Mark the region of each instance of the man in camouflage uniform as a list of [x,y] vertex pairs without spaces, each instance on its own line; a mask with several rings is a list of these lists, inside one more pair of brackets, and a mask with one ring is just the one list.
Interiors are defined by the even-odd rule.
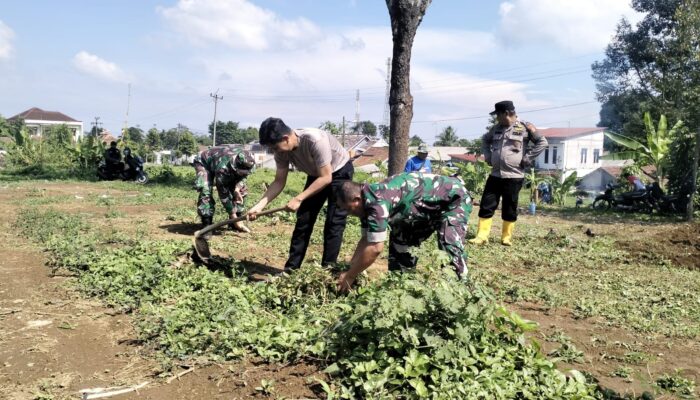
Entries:
[[[244,180],[254,167],[254,159],[250,153],[238,147],[227,145],[220,145],[201,152],[194,160],[192,164],[196,171],[195,187],[199,192],[197,206],[198,214],[201,218],[203,226],[212,225],[215,208],[215,202],[213,198],[212,187],[216,186],[220,200],[231,219],[241,215],[243,211],[243,197],[247,191]],[[233,224],[232,228],[245,232],[250,232],[241,222]]]
[[417,258],[409,253],[409,247],[417,246],[436,232],[439,247],[451,255],[451,263],[458,276],[466,278],[467,272],[466,252],[463,243],[472,206],[470,197],[461,181],[456,178],[415,172],[399,174],[375,184],[362,184],[354,182],[345,182],[337,194],[339,206],[361,219],[362,235],[351,261],[350,269],[339,276],[338,285],[341,290],[349,290],[356,276],[369,267],[383,250],[383,244],[387,236],[387,229],[391,229],[391,236],[389,254],[389,270],[404,270],[416,267]]
[[503,222],[501,244],[511,246],[512,235],[517,216],[517,209],[518,197],[524,181],[524,172],[532,167],[536,158],[547,146],[547,141],[531,123],[519,121],[512,101],[502,101],[495,104],[495,110],[489,114],[496,116],[497,122],[482,138],[482,152],[487,163],[492,166],[492,171],[487,180],[480,204],[478,229],[476,237],[469,243],[480,245],[488,242],[493,216],[501,198],[503,199],[502,210],[502,216]]

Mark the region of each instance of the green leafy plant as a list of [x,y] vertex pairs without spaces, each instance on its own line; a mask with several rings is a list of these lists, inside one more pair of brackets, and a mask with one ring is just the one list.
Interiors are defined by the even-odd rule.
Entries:
[[651,119],[650,112],[644,113],[644,124],[646,132],[646,144],[631,138],[610,132],[606,132],[605,135],[616,143],[628,149],[628,150],[602,156],[601,159],[606,160],[621,160],[632,159],[641,166],[652,165],[656,168],[656,179],[663,188],[664,183],[665,171],[669,157],[669,151],[670,145],[683,125],[683,122],[679,120],[671,129],[668,129],[666,116],[662,114],[659,119],[658,126],[655,128]]

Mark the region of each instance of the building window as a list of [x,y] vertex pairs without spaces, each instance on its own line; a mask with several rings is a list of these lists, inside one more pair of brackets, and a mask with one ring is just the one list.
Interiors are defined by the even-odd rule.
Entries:
[[599,163],[600,151],[599,149],[594,149],[593,152],[593,163],[595,164]]
[[584,148],[582,149],[581,150],[581,159],[580,163],[582,164],[586,164],[587,162],[587,150],[588,149]]
[[552,164],[554,164],[556,165],[558,161],[557,154],[558,147],[557,146],[553,146],[552,149]]
[[549,148],[545,148],[544,153],[544,164],[548,164],[549,162]]

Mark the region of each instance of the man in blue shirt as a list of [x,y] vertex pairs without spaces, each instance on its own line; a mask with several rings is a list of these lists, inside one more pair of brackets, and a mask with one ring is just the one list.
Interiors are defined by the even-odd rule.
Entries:
[[428,148],[425,143],[421,143],[418,147],[417,155],[412,157],[407,160],[405,167],[404,172],[408,173],[413,172],[417,172],[432,173],[431,163],[428,158]]

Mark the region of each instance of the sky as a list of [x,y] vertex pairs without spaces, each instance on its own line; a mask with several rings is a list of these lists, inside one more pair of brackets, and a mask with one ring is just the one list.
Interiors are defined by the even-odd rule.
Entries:
[[[257,127],[268,116],[280,117],[291,127],[316,127],[324,121],[355,121],[358,89],[360,119],[384,124],[387,60],[393,52],[390,19],[384,0],[0,0],[0,115],[7,118],[34,107],[65,114],[83,122],[87,131],[98,116],[103,128],[117,134],[125,125],[168,130],[181,123],[197,134],[204,135],[214,117],[214,93],[218,93],[217,119]],[[590,64],[603,59],[605,49],[622,17],[634,22],[640,19],[626,0],[511,0],[507,1],[433,0],[417,32],[412,52],[411,89],[414,99],[414,115],[410,133],[430,143],[446,126],[454,127],[459,137],[474,139],[483,134],[495,102],[508,99],[514,101],[519,117],[540,127],[592,127],[598,123],[600,106],[596,99]]]

